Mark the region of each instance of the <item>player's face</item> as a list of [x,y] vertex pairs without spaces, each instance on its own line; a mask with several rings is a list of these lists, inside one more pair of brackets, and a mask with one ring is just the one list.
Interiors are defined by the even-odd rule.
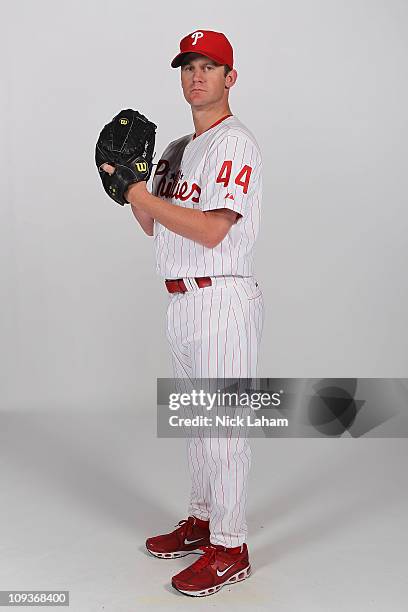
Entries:
[[202,57],[191,60],[183,66],[181,66],[181,80],[184,96],[187,101],[192,107],[199,108],[204,108],[226,99],[228,91],[225,86],[224,66],[215,64],[210,58]]

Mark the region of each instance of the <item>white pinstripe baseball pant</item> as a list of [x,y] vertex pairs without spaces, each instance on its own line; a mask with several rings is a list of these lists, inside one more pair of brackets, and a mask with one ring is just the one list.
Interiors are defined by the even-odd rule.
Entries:
[[[232,277],[212,277],[212,286],[199,288],[189,279],[184,279],[186,286],[192,289],[184,293],[170,293],[167,313],[167,337],[171,348],[174,378],[256,378],[259,349],[264,321],[264,304],[262,291],[254,277]],[[251,451],[245,428],[241,429],[234,437],[187,437],[187,452],[192,485],[188,514],[210,521],[211,543],[230,547],[239,546],[246,540],[247,528],[245,513],[247,496],[247,482],[251,459]]]

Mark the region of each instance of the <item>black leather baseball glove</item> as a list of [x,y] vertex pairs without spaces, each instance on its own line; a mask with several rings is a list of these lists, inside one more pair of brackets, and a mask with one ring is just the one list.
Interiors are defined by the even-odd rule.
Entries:
[[[137,111],[130,109],[125,109],[119,113],[102,129],[97,142],[95,152],[95,161],[106,193],[117,203],[123,205],[129,202],[123,196],[132,183],[149,180],[153,166],[152,161],[154,153],[155,137],[157,126]],[[100,168],[105,162],[115,167],[115,171],[112,175]]]

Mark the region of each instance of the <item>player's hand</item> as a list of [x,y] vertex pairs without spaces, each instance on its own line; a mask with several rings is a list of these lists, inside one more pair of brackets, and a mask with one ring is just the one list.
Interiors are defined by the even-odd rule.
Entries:
[[103,163],[101,167],[104,171],[109,173],[111,176],[115,171],[115,167],[107,163]]
[[[132,197],[132,205],[137,206],[137,202],[138,198],[142,192],[147,192],[147,185],[146,181],[139,181],[139,182],[131,184],[128,189],[125,193],[124,196],[127,201],[130,202],[130,197]],[[100,168],[111,175],[115,172],[115,167],[105,162]]]

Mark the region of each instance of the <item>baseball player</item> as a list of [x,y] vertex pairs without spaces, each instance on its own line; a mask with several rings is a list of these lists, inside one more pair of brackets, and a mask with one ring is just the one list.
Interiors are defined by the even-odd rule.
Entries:
[[[170,143],[161,156],[154,175],[151,194],[143,181],[132,184],[124,196],[145,233],[154,237],[157,273],[164,279],[169,299],[167,314],[167,337],[171,349],[174,377],[187,379],[256,377],[258,357],[264,319],[263,294],[253,272],[254,245],[259,232],[262,189],[262,164],[260,151],[254,136],[230,110],[229,94],[237,79],[231,44],[223,33],[198,30],[181,39],[180,51],[170,64],[174,68],[180,67],[183,94],[191,109],[195,131]],[[146,549],[156,557],[170,559],[194,553],[201,555],[195,562],[172,578],[172,586],[186,595],[201,596],[216,593],[223,585],[243,581],[251,572],[246,541],[247,529],[245,513],[251,452],[246,434],[232,438],[195,436],[186,439],[192,485],[187,515],[170,533],[147,538]],[[113,172],[113,167],[104,166],[104,170]]]

